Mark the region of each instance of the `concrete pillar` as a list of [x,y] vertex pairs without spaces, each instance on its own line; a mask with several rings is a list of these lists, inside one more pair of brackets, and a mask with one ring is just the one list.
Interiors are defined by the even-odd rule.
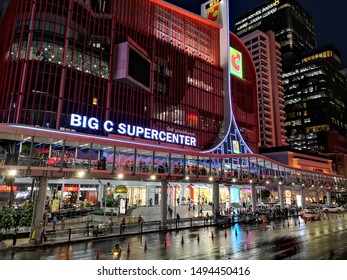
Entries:
[[105,190],[104,186],[101,181],[99,181],[98,192],[98,200],[101,204],[102,203],[102,199],[103,199],[105,194]]
[[180,192],[180,204],[187,204],[186,195],[186,185],[182,186],[181,185]]
[[302,209],[305,209],[306,207],[305,191],[304,187],[300,189],[301,201]]
[[41,238],[41,234],[44,227],[44,222],[45,202],[47,186],[47,181],[48,181],[46,177],[40,177],[38,180],[38,194],[36,195],[34,203],[33,218],[31,227],[29,243],[40,243],[42,242]]
[[256,211],[257,197],[257,191],[255,186],[253,185],[251,185],[251,196],[252,206],[252,210],[253,212]]
[[280,207],[282,211],[284,208],[284,204],[283,191],[283,187],[282,185],[278,185],[278,192]]
[[161,209],[161,222],[164,223],[167,219],[168,212],[167,195],[167,189],[168,185],[167,181],[161,181],[161,205],[160,203]]
[[[149,202],[150,196],[150,191],[152,187],[153,186],[147,186],[146,189],[146,203],[147,207],[150,206],[150,200]],[[152,199],[152,206],[153,204],[153,197]]]
[[219,200],[220,202],[219,195],[219,182],[214,182],[213,185],[213,199],[212,210],[212,214],[215,215],[217,213],[219,213]]
[[326,203],[327,205],[331,205],[331,192],[330,191],[326,191],[326,199],[327,197]]

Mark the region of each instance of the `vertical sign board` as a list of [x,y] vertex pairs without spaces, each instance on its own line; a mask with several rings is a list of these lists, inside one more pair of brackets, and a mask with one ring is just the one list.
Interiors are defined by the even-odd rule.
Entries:
[[213,1],[212,1],[205,3],[205,6],[206,18],[210,20],[219,24],[221,24],[222,23],[221,14],[220,0],[215,0]]
[[230,48],[230,73],[235,76],[241,79],[243,79],[243,75],[242,58],[242,53],[239,51],[231,47]]
[[125,198],[121,198],[120,201],[120,214],[126,214],[127,203],[127,199]]
[[285,194],[286,202],[287,205],[291,205],[291,198],[292,192],[289,190],[285,190]]
[[234,154],[240,154],[240,146],[238,141],[236,140],[234,140],[232,141],[233,149]]

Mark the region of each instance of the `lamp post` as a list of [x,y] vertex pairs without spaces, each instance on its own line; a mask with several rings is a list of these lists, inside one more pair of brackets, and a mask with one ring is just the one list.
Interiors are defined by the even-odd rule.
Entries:
[[17,174],[17,170],[9,170],[5,176],[4,180],[7,187],[10,187],[10,192],[9,207],[10,209],[13,205],[14,201],[14,197],[13,186],[15,179],[15,175]]

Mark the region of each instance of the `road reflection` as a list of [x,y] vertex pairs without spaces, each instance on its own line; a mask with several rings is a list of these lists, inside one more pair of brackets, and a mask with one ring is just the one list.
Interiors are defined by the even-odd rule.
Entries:
[[75,260],[110,259],[109,252],[115,244],[119,243],[123,250],[121,259],[134,260],[139,260],[143,259],[154,260],[160,259],[165,260],[213,260],[224,259],[247,260],[294,259],[305,259],[309,260],[330,259],[332,250],[336,259],[347,259],[347,215],[332,219],[306,223],[302,220],[291,220],[285,223],[268,224],[264,226],[254,225],[236,225],[231,227],[220,229],[212,227],[201,228],[197,230],[186,230],[141,235],[124,238],[117,238],[77,244],[34,251],[10,252],[0,252],[0,259],[43,260],[64,260],[68,259]]

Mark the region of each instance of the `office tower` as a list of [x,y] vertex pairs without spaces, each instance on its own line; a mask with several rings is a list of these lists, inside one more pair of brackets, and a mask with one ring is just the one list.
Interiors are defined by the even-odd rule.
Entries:
[[240,38],[247,48],[252,57],[256,70],[258,78],[258,92],[259,108],[260,130],[260,147],[267,147],[268,148],[286,145],[284,100],[283,91],[281,55],[280,50],[280,44],[275,39],[275,35],[273,31],[264,32],[257,30]]
[[256,30],[260,30],[264,32],[271,30],[276,34],[276,41],[280,43],[282,56],[283,70],[285,73],[295,61],[302,51],[309,50],[316,47],[315,27],[314,24],[313,19],[296,0],[271,0],[262,5],[258,6],[235,20],[235,33],[238,37],[242,37]]
[[291,71],[284,74],[285,104],[287,128],[288,136],[287,140],[289,145],[297,149],[325,153],[347,153],[347,87],[346,78],[339,72],[340,62],[340,57],[338,52],[332,45],[328,45],[308,52],[302,55],[301,61],[294,65]]

